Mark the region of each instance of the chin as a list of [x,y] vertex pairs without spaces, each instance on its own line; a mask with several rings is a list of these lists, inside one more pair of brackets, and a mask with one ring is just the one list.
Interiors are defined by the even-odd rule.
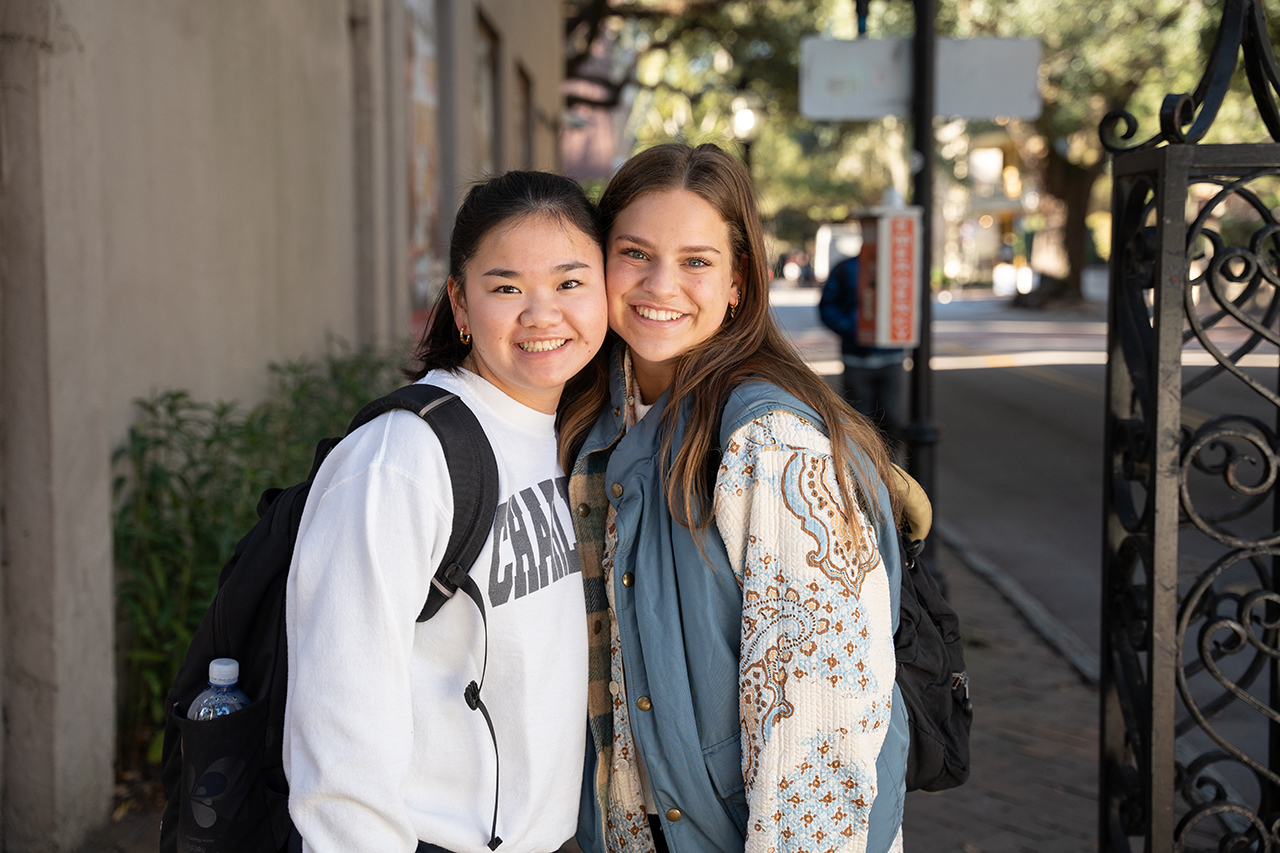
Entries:
[[548,373],[542,373],[526,377],[524,383],[527,387],[544,391],[561,388],[577,371],[556,371]]

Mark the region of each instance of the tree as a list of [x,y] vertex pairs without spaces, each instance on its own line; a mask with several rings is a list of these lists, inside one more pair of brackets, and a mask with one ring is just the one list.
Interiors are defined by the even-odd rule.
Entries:
[[1011,123],[1011,135],[1043,192],[1060,201],[1062,239],[1070,267],[1060,295],[1078,297],[1085,252],[1088,216],[1096,182],[1106,172],[1107,160],[1098,135],[1099,122],[1112,109],[1126,109],[1144,126],[1155,126],[1161,99],[1166,92],[1189,91],[1198,80],[1206,47],[1217,24],[1211,1],[1157,0],[1141,3],[1134,0],[1085,7],[1059,4],[1053,0],[957,0],[942,7],[938,30],[960,37],[983,35],[1039,37],[1044,45],[1040,86],[1044,101],[1041,116],[1031,123]]
[[732,99],[744,89],[755,91],[767,105],[767,117],[760,137],[753,146],[754,177],[764,213],[781,239],[797,243],[811,237],[817,222],[844,218],[851,210],[877,200],[883,188],[894,183],[906,190],[906,126],[895,118],[884,122],[810,122],[798,114],[799,39],[806,34],[822,32],[848,38],[854,34],[852,0],[666,0],[571,0],[567,4],[567,78],[577,83],[567,105],[613,107],[633,99],[631,130],[639,147],[674,138],[693,142],[714,141],[731,148],[735,143],[730,130]]
[[[1108,161],[1099,137],[1099,126],[1106,113],[1119,108],[1133,114],[1148,135],[1157,128],[1160,105],[1165,94],[1191,91],[1198,82],[1220,21],[1221,0],[1119,0],[1110,4],[1072,5],[1050,0],[950,0],[939,5],[938,34],[959,37],[991,36],[1040,38],[1043,45],[1040,85],[1044,105],[1040,117],[1033,122],[1009,122],[1007,129],[1040,192],[1058,201],[1049,207],[1061,234],[1069,269],[1054,296],[1080,297],[1080,276],[1086,260],[1087,218],[1096,199],[1099,179],[1107,174]],[[1256,141],[1265,137],[1265,130],[1249,99],[1242,70],[1233,81],[1233,92],[1206,142]],[[877,24],[901,32],[910,22],[906,4],[883,3],[881,20]],[[1272,41],[1280,34],[1276,21],[1271,21]]]
[[[889,184],[905,190],[906,134],[903,122],[809,122],[797,113],[800,36],[815,32],[846,38],[853,37],[853,0],[568,0],[568,75],[600,85],[601,105],[616,105],[628,90],[634,92],[648,120],[632,129],[641,144],[672,137],[728,140],[729,103],[740,87],[751,87],[769,104],[768,121],[752,152],[769,168],[755,170],[764,213],[775,218],[781,236],[796,236],[814,219],[840,218],[841,213],[872,200]],[[1044,112],[1035,122],[1009,123],[1009,132],[1041,193],[1056,199],[1069,269],[1063,295],[1079,295],[1091,198],[1108,162],[1098,139],[1099,121],[1112,109],[1128,109],[1144,128],[1154,128],[1162,96],[1194,88],[1218,23],[1220,0],[1120,0],[1107,4],[1064,4],[1054,0],[942,0],[936,24],[939,35],[1038,37],[1045,44],[1040,78]],[[868,31],[875,37],[909,36],[915,27],[911,3],[878,2],[872,4]],[[1257,118],[1240,99],[1225,108],[1209,142],[1259,138]],[[592,44],[610,37],[623,58],[605,75],[584,73],[592,64]]]

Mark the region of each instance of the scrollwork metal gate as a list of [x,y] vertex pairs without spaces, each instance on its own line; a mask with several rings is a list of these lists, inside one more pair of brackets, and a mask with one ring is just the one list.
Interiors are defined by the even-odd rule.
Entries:
[[1199,145],[1219,111],[1241,50],[1255,102],[1273,139],[1280,139],[1279,76],[1260,0],[1226,0],[1221,27],[1205,75],[1194,93],[1165,98],[1159,134],[1138,145],[1124,145],[1137,131],[1133,116],[1115,112],[1102,125],[1103,144],[1114,153],[1107,388],[1101,719],[1100,846],[1103,851],[1280,850],[1280,378],[1280,144]]

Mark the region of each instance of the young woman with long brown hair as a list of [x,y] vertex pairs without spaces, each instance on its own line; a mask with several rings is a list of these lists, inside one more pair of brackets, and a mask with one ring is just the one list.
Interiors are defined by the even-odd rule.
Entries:
[[578,842],[587,853],[833,850],[899,850],[907,741],[905,712],[893,683],[899,561],[895,526],[899,483],[881,435],[809,370],[771,317],[763,234],[749,180],[741,164],[716,146],[670,145],[647,149],[622,167],[600,198],[611,333],[592,376],[575,390],[559,421],[585,583],[590,643],[590,732]]

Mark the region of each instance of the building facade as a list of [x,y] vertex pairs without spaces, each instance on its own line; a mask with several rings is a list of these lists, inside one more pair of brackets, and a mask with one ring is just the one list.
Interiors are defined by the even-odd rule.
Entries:
[[0,602],[0,702],[6,723],[0,743],[0,843],[5,851],[71,851],[109,814],[114,780],[114,587],[111,534],[111,452],[126,435],[135,399],[169,387],[189,389],[197,399],[255,399],[266,390],[268,363],[323,353],[328,337],[387,347],[405,339],[443,280],[452,213],[469,184],[490,172],[517,167],[556,169],[563,29],[560,4],[549,0],[10,0],[0,5]]

